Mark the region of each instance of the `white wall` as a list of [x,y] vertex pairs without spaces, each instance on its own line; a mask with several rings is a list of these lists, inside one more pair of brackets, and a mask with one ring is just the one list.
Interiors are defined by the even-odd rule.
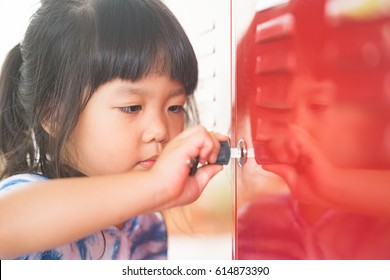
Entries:
[[40,5],[40,0],[0,0],[0,66],[2,63],[10,49],[12,48],[23,39],[25,31],[27,28],[29,20],[32,15]]

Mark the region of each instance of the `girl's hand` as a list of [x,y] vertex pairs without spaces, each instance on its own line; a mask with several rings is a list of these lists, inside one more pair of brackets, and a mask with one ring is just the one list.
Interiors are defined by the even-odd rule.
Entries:
[[328,207],[332,204],[332,197],[334,197],[332,186],[334,185],[332,180],[337,180],[338,169],[332,165],[324,155],[313,138],[305,131],[297,127],[291,127],[288,135],[283,139],[270,140],[269,145],[269,149],[276,158],[278,162],[277,164],[267,164],[262,166],[266,170],[275,173],[280,176],[285,180],[293,195],[299,201],[305,203]]
[[[211,134],[202,127],[194,127],[183,132],[167,144],[159,158],[151,169],[147,171],[137,171],[110,175],[60,179],[40,181],[20,186],[13,190],[0,193],[0,258],[5,259],[17,257],[26,253],[47,250],[82,238],[112,225],[121,225],[128,219],[144,213],[163,210],[172,207],[190,203],[199,197],[209,180],[222,169],[222,166],[211,164],[216,161],[219,149],[219,141],[225,141],[229,139],[219,134]],[[199,157],[201,163],[206,164],[198,169],[196,176],[189,176],[190,167],[188,163],[193,157]],[[31,213],[35,215],[30,219],[26,219]]]
[[[219,141],[229,141],[228,137],[217,133],[211,133],[201,126],[198,126],[187,129],[167,144],[151,171],[154,174],[159,191],[157,194],[158,205],[162,205],[162,209],[173,207],[190,203],[196,200],[201,194],[210,179],[224,168],[220,165],[215,165],[220,147]],[[189,175],[191,164],[191,159],[199,157],[199,161],[202,165],[193,177]]]

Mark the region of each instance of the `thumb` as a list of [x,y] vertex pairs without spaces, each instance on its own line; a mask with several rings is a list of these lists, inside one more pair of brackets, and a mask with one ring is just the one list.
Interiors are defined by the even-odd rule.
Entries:
[[181,196],[179,200],[181,201],[180,204],[186,204],[191,203],[197,200],[200,196],[210,180],[219,172],[224,168],[220,165],[205,165],[200,167],[194,176],[191,176],[190,179],[191,183],[187,184],[184,191]]
[[168,202],[163,208],[166,209],[182,205],[186,205],[195,201],[200,197],[207,184],[211,179],[213,177],[224,168],[220,165],[205,165],[200,167],[194,176],[189,176],[186,184],[183,190],[177,198],[173,201]]
[[223,170],[223,166],[222,165],[212,164],[206,164],[199,168],[197,172],[194,176],[194,178],[198,184],[202,189],[202,191],[210,180],[218,173]]

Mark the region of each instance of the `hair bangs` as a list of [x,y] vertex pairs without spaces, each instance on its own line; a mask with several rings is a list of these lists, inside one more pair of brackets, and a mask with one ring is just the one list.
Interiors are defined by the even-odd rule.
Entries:
[[[181,82],[185,87],[187,94],[193,94],[198,81],[198,73],[197,60],[192,47],[184,31],[176,19],[166,7],[160,4],[160,11],[156,11],[155,4],[153,9],[149,1],[142,0],[137,9],[132,7],[136,1],[114,1],[116,5],[107,1],[98,1],[96,9],[98,22],[97,23],[97,38],[95,54],[95,63],[92,88],[96,88],[104,83],[116,78],[134,81],[138,80],[150,74],[167,75],[172,79]],[[142,10],[138,8],[141,4]]]

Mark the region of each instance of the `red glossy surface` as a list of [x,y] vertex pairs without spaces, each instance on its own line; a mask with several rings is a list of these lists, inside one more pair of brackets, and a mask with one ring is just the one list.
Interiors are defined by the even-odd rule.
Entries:
[[[383,197],[369,203],[361,199],[366,195],[376,199],[369,190],[377,191],[374,181],[390,187],[390,181],[385,172],[390,171],[390,31],[389,3],[385,1],[354,1],[355,5],[345,5],[346,0],[292,0],[288,4],[257,12],[252,22],[237,48],[236,105],[236,137],[247,139],[248,147],[255,147],[256,163],[250,162],[243,168],[237,170],[237,213],[236,258],[327,259],[341,259],[390,258],[390,217],[385,207],[375,207],[386,201]],[[356,193],[347,198],[350,186],[344,187],[344,182],[352,183],[356,180]],[[289,166],[266,168],[270,162],[278,162]],[[327,179],[327,169],[339,175]],[[382,172],[377,177],[366,170]],[[342,174],[340,170],[347,170],[353,176]],[[369,240],[375,235],[380,242]],[[390,201],[389,193],[382,193]],[[332,186],[327,194],[327,184]]]

